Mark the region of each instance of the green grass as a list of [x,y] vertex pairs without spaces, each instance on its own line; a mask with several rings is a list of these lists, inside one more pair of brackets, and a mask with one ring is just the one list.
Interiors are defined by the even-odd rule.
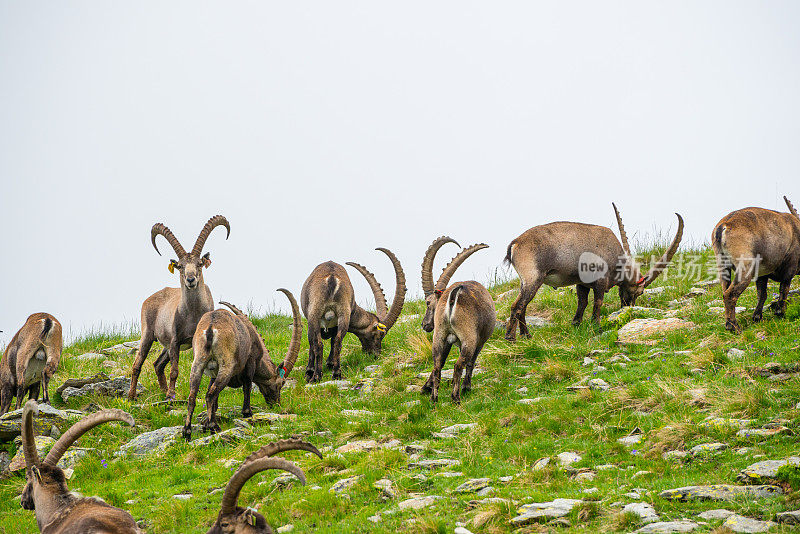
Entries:
[[[161,454],[138,460],[117,460],[113,452],[139,432],[183,423],[182,406],[151,405],[162,398],[151,366],[159,348],[154,346],[140,380],[147,390],[136,402],[98,397],[92,402],[132,412],[138,428],[106,425],[83,437],[80,445],[97,449],[78,464],[69,487],[86,495],[98,495],[145,521],[151,533],[204,533],[219,511],[221,493],[209,494],[225,485],[232,471],[222,462],[241,459],[272,439],[299,435],[323,449],[324,460],[299,452],[286,454],[306,471],[309,485],[278,489],[269,483],[280,473],[272,471],[257,475],[243,489],[239,505],[259,508],[273,528],[292,522],[298,532],[451,532],[458,521],[481,533],[511,532],[509,521],[521,504],[558,498],[585,498],[588,502],[568,516],[573,526],[563,531],[631,531],[640,526],[639,519],[611,505],[634,488],[647,488],[644,497],[664,519],[691,518],[706,509],[725,507],[752,517],[771,519],[777,512],[798,508],[797,493],[759,501],[676,503],[658,498],[660,490],[692,484],[733,483],[739,470],[758,460],[797,455],[799,379],[776,384],[749,371],[770,362],[794,362],[800,345],[800,301],[791,302],[785,319],[775,319],[767,309],[763,322],[753,325],[748,315],[740,318],[744,331],[740,336],[725,332],[722,317],[706,311],[712,301],[721,299],[719,286],[713,286],[677,314],[698,324],[697,329],[669,334],[657,342],[658,355],[648,346],[617,346],[618,326],[605,318],[620,307],[616,289],[607,296],[600,327],[585,321],[578,329],[569,324],[576,307],[575,288],[541,290],[527,312],[551,318],[552,326],[532,330],[533,337],[510,346],[498,329],[481,353],[472,390],[458,407],[450,402],[446,380],[437,406],[420,393],[406,392],[407,385],[424,383],[416,374],[431,371],[430,336],[419,329],[422,301],[407,302],[402,319],[388,334],[379,360],[362,353],[356,337],[346,336],[342,356],[342,375],[355,383],[368,376],[365,366],[380,365],[372,393],[326,387],[306,388],[301,374],[308,354],[305,338],[294,377],[299,383],[285,390],[279,411],[297,414],[297,419],[256,427],[252,441],[196,448],[181,442]],[[422,457],[459,459],[462,477],[447,478],[408,468],[408,455],[395,449],[338,455],[334,449],[355,439],[400,440],[405,444],[420,442],[426,449]],[[51,392],[68,377],[87,376],[105,369],[110,375],[129,374],[133,355],[115,358],[120,370],[110,371],[97,362],[80,362],[72,357],[136,337],[107,333],[90,335],[66,347]],[[21,475],[0,481],[0,533],[37,532],[33,514],[20,508],[18,497],[25,483]],[[742,438],[728,428],[708,428],[700,424],[710,415],[755,419],[754,427],[782,418],[792,432],[766,438]],[[366,518],[396,508],[396,502],[385,501],[371,484],[382,477],[392,479],[401,500],[417,495],[439,495],[444,497],[428,509],[385,514],[377,525]],[[552,464],[543,470],[531,470],[536,460],[572,450],[584,456],[577,468],[614,464],[616,469],[599,471],[592,482],[580,482]],[[253,319],[276,361],[281,360],[290,337],[289,317],[271,315]],[[667,274],[654,284],[668,287],[662,294],[642,297],[637,305],[666,309],[690,290],[694,280]],[[661,452],[719,440],[731,446],[720,454],[676,464],[662,459]],[[474,504],[475,494],[459,495],[451,491],[468,478],[492,477],[495,494],[514,503]],[[512,291],[497,302],[498,318],[505,320],[519,284],[495,274],[490,290],[494,297]],[[220,413],[230,416],[222,428],[230,428],[241,406],[241,391],[228,389],[220,397]],[[611,391],[567,391],[567,386],[597,375],[612,385]],[[451,424],[472,422],[478,426],[454,439],[435,439],[430,435]],[[186,399],[191,350],[181,355],[178,399]],[[356,474],[364,477],[344,497],[328,491],[336,481]],[[583,357],[595,349],[610,351],[598,359],[608,370],[594,375],[591,366],[582,366]],[[638,426],[645,440],[632,450],[616,442]],[[603,363],[615,353],[631,358],[625,367]],[[366,409],[375,414],[368,417],[346,417],[344,409]],[[739,304],[753,308],[756,290],[750,287]],[[732,346],[746,351],[744,358],[730,361],[726,354]],[[711,251],[699,250],[706,280]],[[797,473],[785,471],[787,484],[797,490]],[[254,396],[254,409],[267,411],[260,396]],[[189,501],[174,500],[173,494],[192,492]],[[519,399],[541,397],[536,404],[519,404]],[[551,526],[530,526],[519,532],[546,530]],[[65,406],[76,409],[87,403],[75,400]],[[501,476],[516,476],[510,483],[499,482]],[[599,490],[591,495],[580,492],[592,486]],[[453,368],[455,349],[445,368]],[[751,448],[745,455],[736,452],[739,447]],[[654,474],[633,477],[640,470]],[[65,405],[53,394],[56,406]]]

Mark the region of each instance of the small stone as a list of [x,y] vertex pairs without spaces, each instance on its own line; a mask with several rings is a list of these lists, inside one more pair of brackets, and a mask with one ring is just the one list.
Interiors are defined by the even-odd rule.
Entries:
[[331,487],[330,492],[338,494],[343,493],[351,488],[359,482],[363,477],[363,475],[358,475],[356,476],[343,479],[338,481]]
[[171,427],[165,427],[149,432],[143,433],[135,437],[125,444],[120,447],[119,451],[115,454],[119,456],[131,455],[135,457],[142,457],[153,453],[162,451],[177,441],[182,434],[183,426],[173,426]]
[[381,448],[377,441],[373,440],[359,440],[361,441],[349,442],[346,444],[339,447],[336,451],[343,454],[355,452],[363,452]]
[[461,526],[457,526],[454,530],[454,534],[473,534],[472,532],[465,528]]
[[518,516],[513,518],[511,521],[512,526],[517,527],[527,525],[536,522],[545,522],[549,520],[563,517],[569,514],[576,505],[584,501],[576,499],[567,499],[559,498],[549,502],[533,503],[524,505],[517,510]]
[[747,484],[760,484],[777,482],[777,473],[780,468],[786,465],[791,465],[800,467],[800,457],[794,456],[781,460],[768,460],[755,463],[747,467],[737,475],[737,481]]
[[696,486],[690,486],[667,490],[660,492],[660,497],[669,500],[714,500],[729,501],[739,497],[746,497],[751,499],[771,497],[782,494],[783,490],[777,486],[767,485],[739,486],[723,484],[718,485]]
[[455,494],[456,493],[467,493],[476,492],[487,487],[491,484],[491,478],[479,478],[477,479],[471,479],[466,481],[453,490]]
[[724,450],[728,447],[726,443],[713,442],[715,443],[707,443],[698,445],[690,449],[691,454],[695,456],[711,455],[720,452]]
[[493,487],[489,486],[475,492],[477,497],[487,497],[495,491]]
[[778,523],[782,523],[788,525],[800,525],[800,510],[793,511],[789,511],[776,514],[776,519]]
[[634,434],[620,438],[616,441],[626,446],[632,446],[641,443],[643,436],[642,434]]
[[432,505],[438,500],[442,498],[441,496],[431,495],[433,496],[425,496],[415,497],[402,501],[397,505],[400,510],[408,509],[419,510]]
[[420,460],[422,461],[414,462],[409,464],[409,468],[421,468],[430,470],[445,467],[454,467],[460,465],[460,461],[451,459],[441,458],[443,459]]
[[449,471],[442,471],[434,474],[436,476],[444,478],[455,478],[462,477],[463,473],[461,472]]
[[779,426],[772,428],[750,429],[743,429],[737,432],[737,436],[746,438],[755,437],[768,437],[788,432],[789,430],[787,427]]
[[582,460],[581,456],[574,452],[563,452],[559,454],[558,453],[557,458],[559,463],[562,467],[571,465]]
[[541,458],[536,461],[533,465],[531,469],[534,471],[542,470],[543,469],[550,463],[550,458],[548,457],[544,457],[546,458]]
[[173,499],[179,500],[182,501],[187,501],[189,500],[194,496],[190,493],[186,493],[182,494],[177,494],[173,495]]
[[688,457],[689,453],[687,451],[675,450],[671,450],[673,451],[668,451],[662,454],[662,458],[665,460],[674,461],[679,461],[684,459]]
[[587,356],[585,356],[583,362],[583,366],[588,366],[592,365],[596,363],[596,360]]
[[680,521],[657,522],[649,524],[635,531],[638,534],[662,534],[677,533],[692,532],[701,526],[694,522],[687,520],[678,520]]
[[738,533],[755,533],[766,532],[778,525],[771,521],[762,521],[735,514],[727,518],[727,520],[723,523],[723,527],[726,527]]
[[597,474],[592,471],[582,471],[575,475],[574,480],[581,482],[587,482],[592,481],[596,478]]
[[460,433],[464,431],[471,430],[477,427],[477,423],[467,423],[465,424],[455,424],[442,429],[441,433],[451,434],[455,434]]
[[690,321],[686,321],[678,318],[654,319],[635,319],[624,325],[618,332],[618,343],[627,344],[636,344],[655,345],[658,341],[653,336],[663,337],[664,333],[680,329],[695,328],[696,324]]
[[280,534],[281,533],[286,533],[294,531],[294,525],[292,524],[287,524],[276,529],[276,532]]
[[712,509],[714,510],[709,510],[698,515],[699,518],[706,520],[724,520],[733,515],[734,515],[734,512],[724,509]]
[[745,355],[745,351],[742,350],[737,348],[730,348],[727,353],[727,357],[734,360],[743,358]]
[[637,502],[628,504],[623,507],[623,513],[631,513],[637,516],[645,523],[651,523],[658,522],[660,518],[653,507],[650,504],[642,502]]
[[373,412],[366,410],[354,410],[346,409],[340,411],[341,415],[348,417],[368,417],[375,416]]
[[399,496],[393,485],[392,481],[388,479],[381,479],[373,483],[373,487],[381,492],[385,498],[391,499],[395,499]]

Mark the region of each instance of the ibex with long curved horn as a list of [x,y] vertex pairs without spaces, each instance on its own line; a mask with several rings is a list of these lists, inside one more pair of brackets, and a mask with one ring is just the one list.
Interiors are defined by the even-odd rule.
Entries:
[[22,435],[27,481],[21,500],[22,507],[28,510],[35,510],[36,521],[41,532],[45,534],[144,534],[130,514],[97,498],[84,498],[72,493],[67,487],[65,474],[57,465],[70,446],[85,433],[98,425],[112,421],[121,421],[133,426],[134,420],[131,415],[121,410],[113,409],[102,410],[85,417],[71,427],[59,438],[43,461],[40,461],[34,440],[33,418],[38,412],[38,404],[30,399],[25,405],[22,421]]
[[294,463],[281,458],[272,458],[275,454],[292,450],[304,450],[312,453],[322,458],[321,453],[312,444],[296,439],[287,439],[269,444],[248,456],[229,481],[223,494],[220,512],[214,524],[207,534],[272,534],[272,530],[262,515],[251,508],[242,508],[238,506],[238,498],[244,484],[257,473],[270,469],[279,469],[294,474],[304,486],[306,482],[305,473]]
[[[161,234],[172,247],[179,259],[171,259],[168,267],[170,272],[179,271],[181,288],[165,288],[157,292],[144,301],[141,312],[142,336],[138,353],[133,365],[129,398],[134,399],[141,369],[155,339],[164,347],[154,364],[159,384],[167,399],[175,399],[175,385],[179,374],[178,365],[180,351],[189,347],[199,320],[204,314],[214,309],[214,302],[210,291],[203,281],[203,269],[211,266],[210,253],[202,254],[205,243],[212,230],[219,225],[227,229],[226,240],[230,233],[229,223],[223,215],[217,215],[210,218],[201,231],[191,252],[186,252],[172,232],[162,223],[155,224],[151,231],[151,241],[157,252],[156,237]],[[169,387],[164,373],[167,363],[171,365]]]
[[282,288],[277,290],[284,293],[291,303],[293,316],[293,331],[285,360],[277,365],[271,360],[268,350],[254,325],[240,309],[227,302],[219,302],[229,307],[233,312],[221,309],[206,313],[199,321],[193,340],[194,358],[190,375],[190,391],[188,401],[188,410],[182,435],[187,439],[191,439],[191,422],[196,403],[196,399],[203,375],[208,374],[211,379],[206,396],[207,415],[202,429],[216,433],[220,428],[216,420],[219,393],[226,387],[243,388],[242,415],[249,418],[252,414],[250,403],[251,388],[253,383],[257,385],[267,404],[280,403],[280,392],[297,359],[302,332],[302,324],[297,303],[291,292]]
[[376,248],[388,256],[394,267],[396,278],[396,289],[391,308],[387,306],[386,298],[374,275],[361,265],[351,262],[346,263],[359,271],[366,279],[372,289],[376,304],[376,313],[368,312],[356,304],[352,284],[344,267],[331,261],[318,265],[304,283],[301,294],[301,305],[303,313],[308,321],[309,360],[305,375],[307,381],[314,382],[321,380],[322,370],[323,339],[331,339],[331,349],[326,365],[332,369],[334,379],[341,379],[340,358],[343,336],[348,332],[355,334],[359,339],[365,352],[376,356],[380,354],[382,340],[398,319],[402,309],[406,292],[405,277],[401,264],[394,254],[386,248]]
[[[423,330],[433,333],[432,347],[433,369],[422,390],[430,393],[432,402],[437,402],[442,368],[453,345],[459,346],[460,354],[454,366],[452,400],[457,403],[461,401],[461,393],[471,390],[472,374],[478,355],[494,330],[496,322],[496,313],[493,300],[484,286],[475,281],[456,282],[448,287],[448,283],[458,267],[474,252],[489,247],[484,243],[473,245],[459,252],[444,269],[434,286],[432,268],[436,252],[448,242],[458,245],[451,237],[443,236],[436,239],[427,250],[422,263],[422,284],[427,307],[422,323]],[[463,387],[461,387],[461,375],[464,371]]]
[[672,242],[660,260],[655,263],[647,275],[643,276],[630,248],[621,217],[613,204],[620,232],[621,244],[609,227],[572,222],[556,222],[534,227],[523,233],[509,244],[505,261],[510,262],[520,277],[521,285],[519,296],[513,305],[507,325],[506,338],[511,341],[516,340],[516,329],[519,325],[520,335],[529,336],[525,320],[526,308],[543,283],[553,287],[577,286],[578,306],[572,324],[579,325],[588,303],[589,291],[593,290],[594,298],[592,318],[598,324],[605,293],[617,284],[622,306],[632,306],[644,291],[666,268],[679,247],[684,227],[683,219],[678,213],[678,230]]
[[712,246],[715,252],[723,294],[727,330],[738,333],[742,330],[736,319],[735,308],[739,297],[755,277],[758,296],[758,301],[752,316],[753,321],[761,321],[763,314],[763,307],[767,297],[767,284],[770,279],[779,282],[779,298],[771,305],[775,315],[781,318],[785,313],[787,301],[792,278],[800,272],[800,217],[788,198],[783,197],[791,213],[785,213],[754,207],[745,208],[732,212],[721,219],[715,226],[712,236]]
[[16,409],[20,408],[26,392],[30,399],[38,400],[41,387],[44,391],[43,401],[50,404],[48,385],[58,366],[62,350],[62,328],[60,322],[49,313],[36,313],[29,316],[24,324],[11,340],[0,361],[0,415],[7,413],[16,395]]

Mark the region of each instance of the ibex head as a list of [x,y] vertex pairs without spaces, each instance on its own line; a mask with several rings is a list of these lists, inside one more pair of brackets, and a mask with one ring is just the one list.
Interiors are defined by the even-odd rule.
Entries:
[[33,400],[28,400],[24,407],[22,421],[22,432],[23,450],[25,458],[27,483],[22,494],[21,504],[24,509],[36,510],[37,521],[41,524],[47,524],[46,518],[55,511],[59,497],[69,493],[64,472],[56,465],[70,446],[86,432],[99,425],[111,421],[121,421],[133,426],[134,420],[130,414],[118,409],[105,409],[85,417],[68,429],[56,442],[43,461],[39,460],[38,453],[35,445],[33,429],[33,419],[38,413],[38,403]]
[[422,264],[422,284],[427,308],[422,323],[423,331],[432,332],[434,328],[434,320],[436,308],[439,299],[457,268],[471,255],[475,252],[489,246],[482,243],[473,245],[459,252],[444,269],[435,285],[433,281],[432,270],[435,256],[438,250],[445,244],[449,242],[460,246],[457,242],[448,236],[443,236],[434,240],[425,253]]
[[387,255],[392,263],[395,271],[396,279],[396,286],[395,295],[390,309],[388,306],[385,295],[375,276],[362,265],[352,262],[347,262],[348,265],[356,269],[364,276],[371,288],[376,302],[376,314],[371,314],[371,319],[367,325],[356,330],[351,325],[351,330],[355,333],[361,342],[363,351],[376,356],[380,354],[382,340],[398,319],[402,310],[406,291],[405,276],[401,264],[395,255],[388,249],[380,247],[376,249]]
[[640,268],[630,248],[620,213],[615,204],[612,203],[617,220],[622,244],[625,254],[624,259],[620,259],[620,270],[617,274],[617,281],[619,288],[621,303],[622,307],[635,305],[636,299],[644,293],[644,289],[654,282],[667,267],[678,248],[682,238],[684,222],[680,214],[676,213],[678,220],[678,227],[677,232],[672,242],[660,260],[653,265],[646,276],[642,276]]
[[179,272],[182,286],[189,290],[194,289],[202,285],[203,281],[202,269],[211,266],[210,253],[202,254],[203,247],[212,230],[217,226],[224,226],[227,231],[226,240],[230,235],[230,227],[226,218],[220,214],[210,218],[201,231],[191,252],[187,253],[169,228],[161,223],[156,223],[151,230],[151,241],[157,252],[161,255],[156,245],[156,235],[163,235],[177,255],[178,259],[171,259],[167,269],[173,274],[176,268]]
[[271,443],[263,447],[246,458],[237,471],[233,474],[224,491],[220,512],[216,521],[207,534],[269,534],[273,532],[261,514],[249,508],[242,508],[238,506],[238,498],[244,484],[254,475],[264,470],[273,469],[283,470],[294,474],[304,486],[306,479],[302,470],[295,463],[279,458],[271,458],[276,454],[291,450],[304,450],[312,453],[322,458],[321,454],[312,444],[296,439],[289,439]]

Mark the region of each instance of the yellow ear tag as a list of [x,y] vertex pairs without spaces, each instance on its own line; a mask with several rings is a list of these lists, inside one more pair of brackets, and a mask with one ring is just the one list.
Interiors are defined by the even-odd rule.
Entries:
[[170,273],[174,273],[174,265],[175,264],[171,263],[168,265],[168,269]]
[[377,322],[377,329],[381,332],[386,332],[387,328],[384,324],[379,322],[378,324]]

